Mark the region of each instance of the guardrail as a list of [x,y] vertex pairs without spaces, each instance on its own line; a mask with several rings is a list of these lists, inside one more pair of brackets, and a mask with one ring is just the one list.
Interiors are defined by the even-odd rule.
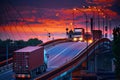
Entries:
[[80,54],[76,57],[62,66],[49,72],[45,74],[40,76],[41,77],[39,77],[34,80],[51,80],[57,76],[58,76],[63,73],[63,72],[68,71],[68,70],[73,68],[79,64],[80,64],[81,60],[82,62],[83,60],[88,54],[88,52],[89,54],[91,50],[100,43],[103,42],[112,42],[108,39],[106,38],[102,38],[104,39],[97,40],[93,43],[90,45],[85,49],[80,53],[82,54]]
[[69,39],[65,38],[61,39],[57,39],[50,41],[47,42],[39,45],[37,46],[45,46],[43,47],[47,49],[50,48],[52,46],[56,45],[57,44],[70,41]]
[[6,65],[5,65],[1,67],[0,68],[0,74],[9,70],[13,70],[12,69],[13,64],[11,63]]
[[9,58],[8,60],[3,60],[5,61],[0,62],[0,67],[6,65],[8,61],[8,64],[12,62],[13,60],[13,58]]
[[57,39],[46,42],[38,45],[39,46],[43,46],[48,45],[52,43],[62,41],[63,42],[69,39],[65,38],[61,38],[63,39]]
[[2,73],[11,69],[12,69],[12,64],[13,58],[9,58],[8,60],[3,60],[5,61],[0,62],[0,73]]

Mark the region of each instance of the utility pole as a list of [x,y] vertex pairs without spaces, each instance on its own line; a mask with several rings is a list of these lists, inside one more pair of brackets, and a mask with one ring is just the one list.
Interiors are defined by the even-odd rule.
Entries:
[[8,44],[6,44],[6,65],[8,65]]

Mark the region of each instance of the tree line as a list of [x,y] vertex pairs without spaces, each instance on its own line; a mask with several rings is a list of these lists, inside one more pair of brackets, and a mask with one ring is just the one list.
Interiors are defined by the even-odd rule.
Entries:
[[5,40],[1,40],[0,38],[0,61],[2,61],[6,59],[6,54],[8,50],[8,56],[9,58],[13,56],[13,51],[20,49],[27,46],[35,46],[39,44],[43,43],[43,41],[36,38],[32,38],[26,41],[22,40],[16,40],[14,41],[10,39]]

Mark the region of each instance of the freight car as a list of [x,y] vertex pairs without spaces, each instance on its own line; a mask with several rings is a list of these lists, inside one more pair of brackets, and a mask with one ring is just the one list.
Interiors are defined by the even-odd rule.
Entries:
[[15,77],[18,79],[26,79],[24,80],[29,79],[35,77],[37,75],[42,73],[46,71],[47,67],[47,63],[45,59],[46,59],[46,57],[44,53],[44,47],[42,46],[30,46],[23,48],[15,51],[14,53],[13,60],[13,70],[15,73]]

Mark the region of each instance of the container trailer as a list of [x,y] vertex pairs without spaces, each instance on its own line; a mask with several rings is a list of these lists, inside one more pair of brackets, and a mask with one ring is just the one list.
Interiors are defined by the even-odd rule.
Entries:
[[27,79],[35,77],[37,75],[42,73],[46,71],[47,67],[47,63],[45,59],[46,59],[46,57],[44,53],[44,47],[42,46],[30,46],[14,51],[13,60],[13,71],[15,72],[15,76],[17,79],[21,78],[19,79],[23,78]]

